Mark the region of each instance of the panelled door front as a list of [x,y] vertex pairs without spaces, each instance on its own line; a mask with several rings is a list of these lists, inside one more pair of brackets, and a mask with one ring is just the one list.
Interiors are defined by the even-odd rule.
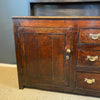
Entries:
[[19,27],[19,33],[18,31],[19,37],[19,38],[21,46],[20,48],[21,48],[22,65],[23,73],[23,80],[24,84],[28,84],[33,83],[38,85],[41,84],[56,86],[61,87],[59,86],[67,87],[69,86],[70,70],[71,57],[70,52],[71,52],[72,30],[71,28],[43,28],[25,27]]

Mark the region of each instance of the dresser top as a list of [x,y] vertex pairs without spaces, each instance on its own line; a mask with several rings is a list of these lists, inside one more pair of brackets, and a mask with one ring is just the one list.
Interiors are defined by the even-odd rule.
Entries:
[[100,16],[13,16],[12,19],[100,19]]

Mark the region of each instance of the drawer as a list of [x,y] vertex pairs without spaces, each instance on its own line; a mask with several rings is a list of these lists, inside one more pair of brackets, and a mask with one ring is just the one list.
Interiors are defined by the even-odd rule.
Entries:
[[77,61],[77,65],[82,66],[86,66],[84,67],[88,66],[93,67],[95,66],[96,67],[100,67],[100,51],[96,51],[82,50],[78,50],[78,56]]
[[93,44],[91,43],[95,44],[99,44],[100,42],[100,29],[80,29],[79,36],[79,43],[88,43],[91,44],[89,43]]
[[100,90],[100,74],[88,73],[81,72],[77,72],[76,77],[76,88],[87,89]]

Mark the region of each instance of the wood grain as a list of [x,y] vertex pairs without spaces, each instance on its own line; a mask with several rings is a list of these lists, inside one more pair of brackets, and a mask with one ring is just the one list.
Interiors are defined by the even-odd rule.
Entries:
[[95,35],[100,34],[100,29],[80,29],[79,38],[79,43],[87,43],[92,44],[90,43],[95,44],[100,44],[100,38],[96,39],[95,40],[90,37],[90,33],[91,34]]
[[68,19],[100,19],[100,16],[14,16],[11,18],[16,19],[24,19],[29,18],[38,19],[36,18],[43,19],[60,19],[58,18],[63,19],[63,18]]
[[[100,51],[94,51],[82,50],[78,50],[78,58],[77,65],[78,65],[82,66],[80,65],[85,66],[90,66],[91,69],[92,65],[94,67],[100,67]],[[98,56],[98,60],[94,61],[93,62],[88,59],[87,60],[87,56],[94,56],[92,57]]]
[[[69,82],[69,64],[65,59],[65,55],[64,57],[65,51],[65,46],[69,45],[68,46],[68,48],[71,48],[71,37],[70,28],[43,28],[25,27],[19,27],[20,38],[24,38],[23,39],[23,41],[21,40],[21,45],[23,44],[20,49],[21,49],[23,53],[25,51],[24,57],[22,58],[23,60],[23,62],[25,62],[23,70],[24,71],[23,75],[25,83],[27,82],[34,83],[32,82],[42,83],[40,84],[46,83],[56,85],[63,85],[68,86]],[[68,36],[70,41],[66,42],[67,40],[67,38]],[[66,62],[68,64],[63,64]],[[25,56],[25,60],[24,58]]]
[[[100,89],[100,84],[99,86],[100,82],[100,78],[99,80],[100,74],[86,73],[78,72],[76,76],[77,77],[76,80],[77,80],[76,83],[76,88],[88,89],[97,90],[99,91]],[[84,80],[86,78],[91,79],[95,79],[95,83],[91,84],[87,84]]]
[[[100,87],[99,88],[100,79],[99,81],[100,71],[100,45],[99,41],[93,42],[93,40],[89,40],[89,38],[87,38],[88,33],[92,32],[96,34],[99,32],[100,26],[100,17],[81,17],[67,17],[69,16],[63,17],[41,17],[34,16],[36,17],[13,17],[14,29],[15,38],[16,52],[17,62],[18,66],[19,86],[20,88],[27,87],[31,87],[41,89],[42,89],[65,92],[75,93],[87,95],[98,96],[100,96],[100,91],[99,93]],[[87,84],[82,82],[82,81],[85,76],[87,76],[87,78],[94,78],[97,80],[96,85],[91,86],[87,86]],[[87,55],[94,56],[98,56],[98,60],[94,62],[90,62],[89,60],[86,60]],[[67,53],[67,49],[71,49],[71,53]],[[66,56],[69,56],[69,60],[66,60]],[[84,37],[85,39],[82,38]],[[77,89],[76,87],[77,84]]]
[[31,13],[30,16],[100,16],[100,12],[99,14],[100,10],[99,11],[100,7],[100,3],[83,3],[77,2],[79,3],[49,3],[51,4],[47,3],[39,3],[37,4],[31,3],[30,8]]

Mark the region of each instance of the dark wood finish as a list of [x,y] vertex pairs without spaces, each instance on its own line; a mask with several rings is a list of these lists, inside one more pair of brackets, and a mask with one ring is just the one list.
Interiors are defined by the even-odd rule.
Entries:
[[[24,79],[27,82],[31,83],[35,82],[46,83],[46,82],[51,85],[52,84],[57,86],[62,85],[68,86],[69,80],[69,71],[70,65],[69,67],[68,61],[65,60],[65,46],[68,46],[66,47],[71,48],[71,30],[68,28],[42,28],[24,27],[19,27],[18,32],[19,30],[19,36],[23,41],[20,42],[21,45],[23,45],[21,49],[23,53],[24,51],[25,53],[25,58],[23,62],[25,62],[24,71],[26,73],[23,73]],[[69,37],[69,39],[66,38]]]
[[100,16],[100,12],[99,14],[100,10],[99,11],[100,7],[100,3],[63,3],[53,4],[55,3],[50,4],[46,3],[48,4],[32,4],[31,2],[31,16]]
[[[52,21],[52,19],[60,19],[60,22],[61,20],[64,20],[64,19],[67,20],[67,19],[72,19],[73,20],[73,23],[75,19],[78,19],[79,20],[80,19],[80,21],[77,21],[78,24],[82,26],[82,23],[85,23],[82,21],[82,23],[80,23],[81,22],[81,20],[85,19],[85,22],[87,22],[87,26],[89,24],[87,19],[91,19],[91,22],[92,24],[89,25],[93,26],[93,28],[99,28],[93,25],[93,24],[96,24],[96,21],[93,20],[92,19],[98,20],[97,19],[100,19],[100,16],[13,16],[12,19],[35,19],[34,21],[35,22],[36,19],[40,20],[40,19],[46,19],[44,21],[49,19],[50,21]],[[71,23],[71,21],[66,21],[68,22]],[[17,23],[17,27],[19,24]],[[59,22],[59,20],[56,21]],[[86,27],[83,27],[83,28],[86,28]],[[43,21],[43,20],[42,20]],[[24,22],[23,22],[24,23]],[[89,27],[88,28],[89,28]]]
[[[89,73],[79,72],[78,72],[76,76],[76,88],[86,89],[90,89],[98,91],[100,91],[100,74]],[[85,78],[91,79],[95,79],[95,83],[91,84],[89,84],[85,82]]]
[[18,76],[19,88],[22,89],[24,88],[23,85],[24,87],[23,83],[23,79],[22,75],[23,73],[22,69],[23,67],[21,62],[21,58],[20,55],[21,57],[20,47],[20,43],[18,37],[18,27],[13,23],[14,32],[15,46],[16,52],[16,56],[17,68]]
[[100,13],[100,0],[28,0],[29,16],[98,16],[100,15],[99,11]]
[[[100,51],[92,51],[88,50],[90,51],[86,50],[78,50],[78,56],[77,65],[82,66],[90,66],[90,69],[92,66],[99,67],[100,67]],[[89,60],[87,57],[88,56],[92,56],[93,57],[98,56],[98,59],[94,61]]]
[[100,29],[80,29],[79,38],[79,43],[87,43],[91,44],[89,43],[96,44],[100,44],[100,37],[97,39],[93,39],[88,35],[93,34],[95,35],[100,34]]
[[77,48],[81,49],[94,50],[100,50],[100,44],[94,44],[96,45],[92,44],[88,44],[82,43],[80,44],[79,45],[78,43]]
[[[100,44],[98,40],[94,40],[98,42],[91,42],[87,43],[82,38],[81,40],[85,42],[79,42],[80,37],[81,35],[86,38],[86,33],[85,31],[99,32],[100,26],[100,17],[93,17],[88,16],[88,17],[84,16],[78,17],[77,16],[71,17],[65,16],[67,17],[60,17],[62,16],[56,17],[43,16],[37,17],[38,16],[32,17],[33,16],[29,17],[13,17],[14,28],[14,32],[16,49],[16,53],[18,69],[19,83],[19,88],[28,87],[42,89],[56,91],[74,93],[87,95],[98,96],[100,97],[100,85],[99,87],[100,81]],[[98,56],[98,60],[95,60],[97,61],[91,63],[90,61],[86,60],[85,59],[87,55],[94,56]],[[86,84],[86,81],[84,84],[84,78],[93,79],[95,78],[95,84],[89,85]],[[71,51],[69,54],[66,49],[70,49]],[[66,59],[66,56],[69,56],[69,59]]]

